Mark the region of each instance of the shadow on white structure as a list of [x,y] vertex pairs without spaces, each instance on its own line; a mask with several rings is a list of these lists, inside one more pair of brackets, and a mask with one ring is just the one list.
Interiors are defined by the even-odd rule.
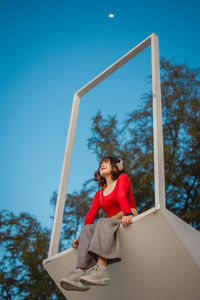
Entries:
[[[43,261],[43,265],[58,287],[69,300],[83,299],[94,300],[106,299],[163,300],[200,300],[200,233],[168,210],[165,203],[164,165],[163,148],[162,123],[159,56],[158,37],[154,34],[152,34],[111,66],[86,85],[80,90],[74,94],[74,98],[64,158],[53,226],[49,250],[48,258]],[[67,291],[61,288],[58,281],[76,267],[77,249],[70,248],[58,254],[58,249],[66,194],[75,134],[79,107],[81,97],[143,50],[151,45],[152,75],[152,90],[154,150],[154,172],[155,194],[155,206],[151,209],[134,217],[133,222],[130,226],[126,228],[120,227],[118,232],[121,246],[122,261],[108,266],[111,280],[111,285],[106,287],[92,286],[89,291],[82,292],[74,291]]]

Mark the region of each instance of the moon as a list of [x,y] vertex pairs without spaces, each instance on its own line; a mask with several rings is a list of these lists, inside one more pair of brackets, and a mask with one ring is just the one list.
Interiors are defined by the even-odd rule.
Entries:
[[111,13],[107,16],[110,18],[114,18],[114,14]]

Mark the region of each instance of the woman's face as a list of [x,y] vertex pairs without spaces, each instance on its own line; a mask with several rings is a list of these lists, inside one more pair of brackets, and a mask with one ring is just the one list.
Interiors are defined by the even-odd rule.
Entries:
[[112,170],[112,166],[110,162],[110,160],[106,160],[101,163],[99,171],[101,176],[104,177],[107,175],[110,175]]

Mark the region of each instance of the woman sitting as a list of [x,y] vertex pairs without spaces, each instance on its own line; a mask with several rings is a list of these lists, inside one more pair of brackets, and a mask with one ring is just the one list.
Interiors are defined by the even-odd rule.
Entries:
[[[117,232],[121,223],[125,227],[131,224],[133,216],[138,214],[131,188],[131,184],[129,178],[124,169],[122,160],[111,156],[106,156],[100,161],[98,170],[95,173],[95,181],[97,181],[100,188],[95,195],[91,206],[86,216],[82,230],[78,238],[75,238],[72,245],[74,248],[78,248],[78,253],[76,269],[60,280],[61,287],[68,290],[74,290],[85,291],[89,289],[89,285],[109,285],[110,283],[109,273],[106,267],[109,264],[121,261],[120,248]],[[94,221],[101,207],[108,217],[109,218],[100,218],[95,225]]]

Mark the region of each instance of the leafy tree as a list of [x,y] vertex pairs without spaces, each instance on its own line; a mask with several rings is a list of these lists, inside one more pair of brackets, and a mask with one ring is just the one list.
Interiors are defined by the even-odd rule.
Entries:
[[45,270],[42,265],[42,260],[47,257],[47,253],[49,241],[49,231],[46,229],[42,229],[38,221],[32,216],[26,213],[22,213],[18,216],[16,216],[12,213],[4,210],[0,214],[0,227],[1,249],[0,278],[0,289],[1,299],[65,299],[59,290],[55,285]]
[[[200,93],[199,69],[192,69],[184,64],[177,64],[173,61],[161,57],[161,82],[163,125],[165,169],[166,195],[167,208],[200,231],[200,120]],[[88,148],[99,160],[105,155],[111,155],[118,156],[122,158],[133,187],[132,191],[135,198],[138,210],[140,213],[154,206],[154,182],[153,149],[153,130],[152,107],[152,92],[143,95],[140,107],[127,114],[127,118],[124,120],[122,128],[119,128],[119,124],[116,115],[104,118],[99,110],[92,120],[91,130],[92,135],[88,140]],[[72,195],[67,195],[63,224],[63,233],[66,239],[71,236],[75,237],[82,226],[84,218],[93,198],[96,188],[89,189],[85,186],[81,191]],[[69,220],[75,222],[72,235],[70,232],[71,229]],[[86,182],[91,183],[92,179]],[[93,192],[90,197],[89,192]]]
[[177,214],[186,221],[198,229],[200,229],[200,141],[200,90],[199,69],[191,69],[185,64],[180,65],[172,63],[168,60],[162,59],[161,63],[162,73],[161,79],[162,83],[163,114],[164,130],[165,158],[166,191],[168,208]]
[[[194,70],[183,64],[179,65],[162,57],[161,62],[161,75],[163,118],[164,150],[165,164],[166,192],[167,207],[176,214],[199,230],[200,228],[200,123],[200,90],[199,69]],[[124,127],[120,130],[116,128],[118,124],[115,116],[104,121],[99,112],[93,119],[92,129],[93,135],[88,141],[88,146],[96,155],[99,158],[106,153],[106,149],[112,148],[112,153],[120,156],[124,158],[128,172],[134,187],[133,192],[140,212],[149,208],[152,206],[154,184],[153,181],[153,148],[152,93],[144,95],[140,108],[129,113],[127,118],[124,122]],[[110,135],[113,130],[113,135],[110,139]],[[106,133],[109,129],[109,135]]]

